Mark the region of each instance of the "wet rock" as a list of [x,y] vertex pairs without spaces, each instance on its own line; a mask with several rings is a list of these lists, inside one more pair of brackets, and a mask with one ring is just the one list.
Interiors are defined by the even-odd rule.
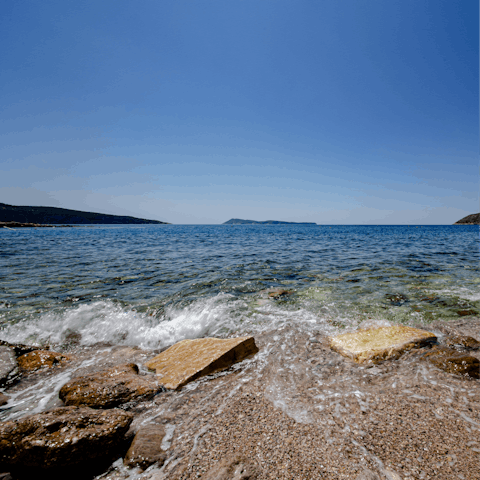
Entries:
[[69,359],[69,357],[60,353],[43,350],[35,350],[20,356],[17,360],[19,367],[23,372],[32,372],[46,368],[51,368]]
[[6,395],[2,393],[0,393],[0,406],[6,405],[8,403],[9,399],[10,398]]
[[445,338],[445,344],[450,347],[461,348],[467,350],[480,350],[480,342],[474,338],[470,336],[454,335],[450,335]]
[[405,326],[393,326],[362,330],[355,332],[341,335],[331,338],[330,347],[335,351],[353,360],[358,363],[370,362],[377,363],[387,359],[392,359],[397,358],[404,352],[417,347],[428,345],[436,341],[436,336],[432,333],[414,328]]
[[424,357],[438,368],[448,373],[479,379],[480,377],[480,361],[475,357],[463,354],[453,349],[441,347],[436,347],[432,349],[432,351],[427,353]]
[[144,364],[146,367],[156,371],[157,375],[161,375],[161,380],[166,389],[177,389],[198,378],[225,369],[249,356],[259,352],[253,337],[240,337],[229,339],[206,338],[191,340],[184,340],[179,342]]
[[12,349],[13,349],[15,356],[18,357],[25,354],[35,350],[49,350],[50,346],[45,346],[41,347],[22,344],[14,343],[13,344],[5,341],[4,340],[0,340],[0,346],[6,346]]
[[206,480],[253,480],[258,478],[259,474],[258,469],[250,464],[246,459],[239,457],[231,457],[222,460],[213,468],[208,471],[202,478]]
[[282,289],[277,289],[273,290],[270,290],[268,294],[270,298],[271,297],[277,299],[283,296],[289,295],[289,294],[293,293],[293,291]]
[[0,346],[0,386],[7,384],[16,374],[18,370],[17,367],[17,362],[14,353],[12,349],[6,346]]
[[55,469],[61,467],[81,466],[86,463],[90,464],[96,460],[111,459],[112,455],[117,455],[123,446],[124,437],[133,419],[133,415],[122,410],[116,409],[101,411],[83,407],[61,407],[49,411],[25,417],[19,420],[0,423],[0,464],[10,470],[22,470],[30,468],[42,470]]
[[480,341],[480,318],[470,318],[466,319],[460,319],[446,322],[438,321],[432,323],[430,327],[438,330],[452,338],[445,340],[457,345],[459,344],[467,349],[476,350],[478,349]]
[[67,405],[85,405],[94,408],[111,408],[128,402],[149,399],[162,390],[162,387],[155,378],[148,376],[138,374],[138,367],[134,363],[130,363],[105,370],[101,372],[74,379],[66,384],[60,389],[59,396],[62,401]]
[[140,428],[136,434],[130,447],[124,459],[124,464],[131,467],[139,467],[143,470],[156,463],[161,466],[164,462],[166,458],[166,453],[162,450],[161,446],[165,431],[163,425],[148,425]]

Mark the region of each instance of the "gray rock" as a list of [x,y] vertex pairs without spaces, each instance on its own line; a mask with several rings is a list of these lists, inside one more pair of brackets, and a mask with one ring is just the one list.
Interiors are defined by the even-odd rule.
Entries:
[[154,424],[141,427],[136,434],[130,447],[124,459],[124,464],[131,467],[139,467],[143,470],[156,463],[159,465],[163,464],[166,458],[166,454],[161,447],[162,441],[165,435],[165,431],[163,426]]
[[0,346],[0,386],[5,384],[14,377],[18,370],[15,355],[12,349],[6,346]]

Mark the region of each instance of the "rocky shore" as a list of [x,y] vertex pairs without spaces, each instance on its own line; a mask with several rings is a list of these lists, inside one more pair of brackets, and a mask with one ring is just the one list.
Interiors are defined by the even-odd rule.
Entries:
[[133,347],[102,344],[82,348],[79,336],[71,335],[62,345],[30,346],[0,342],[0,411],[4,420],[0,425],[0,479],[23,479],[44,474],[47,478],[150,479],[339,479],[374,480],[419,479],[480,479],[480,318],[464,317],[460,320],[408,327],[378,325],[332,337],[321,334],[313,335],[292,327],[248,337],[184,340],[163,351],[148,351]]
[[33,223],[25,223],[13,221],[8,221],[6,222],[0,222],[0,228],[16,229],[17,228],[51,228],[70,227],[74,227],[71,225],[53,225]]

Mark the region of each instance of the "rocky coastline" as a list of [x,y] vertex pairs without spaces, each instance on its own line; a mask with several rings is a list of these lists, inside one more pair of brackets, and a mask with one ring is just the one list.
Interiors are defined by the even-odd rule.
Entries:
[[29,223],[25,223],[13,221],[9,221],[7,222],[0,222],[0,228],[14,229],[21,228],[56,228],[75,227],[72,225],[51,225],[47,224]]
[[[413,327],[377,326],[331,337],[321,334],[311,336],[293,327],[242,338],[184,340],[162,351],[146,351],[135,347],[107,345],[81,346],[79,337],[72,334],[60,345],[33,346],[0,342],[0,411],[12,414],[0,424],[0,479],[20,480],[41,474],[49,478],[160,479],[341,479],[370,480],[480,478],[478,463],[480,449],[480,318],[464,317],[460,320]],[[28,405],[28,394],[42,385],[51,385],[43,401]]]
[[454,223],[454,225],[480,225],[480,213],[475,213],[477,214],[472,214],[465,217]]

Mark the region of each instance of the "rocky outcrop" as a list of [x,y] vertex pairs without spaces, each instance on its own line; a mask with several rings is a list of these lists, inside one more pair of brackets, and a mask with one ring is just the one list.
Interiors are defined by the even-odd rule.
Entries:
[[46,412],[28,416],[16,421],[9,421],[0,424],[0,463],[5,469],[20,470],[27,468],[39,469],[38,473],[42,471],[62,467],[80,466],[116,455],[123,446],[125,435],[133,419],[133,415],[122,410],[116,409],[101,411],[83,407],[61,407]]
[[425,357],[434,365],[447,373],[479,379],[480,377],[480,361],[475,357],[467,355],[450,348],[440,347],[434,347],[430,352],[426,353]]
[[480,224],[480,213],[476,213],[478,214],[472,214],[465,217],[456,222],[455,221],[455,225],[462,224],[476,225]]
[[155,424],[141,427],[137,432],[129,449],[124,459],[124,464],[131,467],[139,467],[143,470],[156,463],[160,466],[163,464],[166,458],[166,454],[161,447],[162,441],[165,435],[164,426]]
[[177,389],[198,378],[225,369],[249,356],[259,352],[253,337],[240,337],[229,339],[206,338],[191,340],[184,340],[179,342],[149,361],[145,363],[146,367],[157,372],[161,377],[161,381],[166,389]]
[[6,346],[0,346],[0,386],[5,385],[14,378],[18,370],[17,363],[14,352],[12,349]]
[[362,330],[337,336],[330,339],[330,347],[335,351],[349,358],[358,363],[363,363],[367,362],[378,363],[384,360],[398,358],[403,353],[414,348],[429,345],[436,341],[436,337],[433,333],[406,326],[393,326],[373,329]]
[[154,377],[150,376],[138,374],[139,370],[136,364],[131,363],[129,364],[121,365],[101,372],[77,378],[67,383],[60,389],[59,396],[62,401],[67,405],[83,405],[95,408],[112,408],[133,401],[149,399],[162,390],[162,387]]
[[60,353],[44,350],[35,350],[18,357],[17,361],[19,367],[22,372],[33,372],[42,369],[51,368],[58,365],[63,362],[69,360],[69,357]]

